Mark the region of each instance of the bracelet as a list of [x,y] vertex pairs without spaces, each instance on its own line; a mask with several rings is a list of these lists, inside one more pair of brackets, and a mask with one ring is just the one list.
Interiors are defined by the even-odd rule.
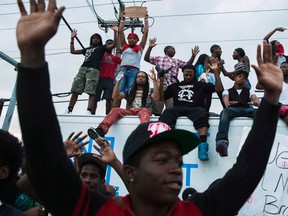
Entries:
[[70,45],[73,45],[75,43],[70,43]]

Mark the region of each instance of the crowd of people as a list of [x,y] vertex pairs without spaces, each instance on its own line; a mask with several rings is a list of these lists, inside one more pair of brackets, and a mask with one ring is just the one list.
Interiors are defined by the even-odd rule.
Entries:
[[[78,30],[71,31],[70,51],[74,54],[82,54],[86,57],[72,84],[72,95],[66,114],[71,114],[76,103],[78,95],[84,92],[89,95],[87,114],[95,114],[98,100],[105,99],[107,115],[99,125],[88,129],[88,135],[74,132],[63,142],[59,125],[53,104],[50,86],[48,64],[45,59],[45,44],[56,34],[64,7],[56,8],[56,0],[49,0],[47,10],[44,0],[30,0],[30,13],[27,12],[22,0],[17,0],[21,16],[17,25],[17,40],[21,55],[21,61],[18,66],[17,90],[18,111],[24,146],[16,137],[5,131],[0,130],[0,215],[45,215],[49,212],[53,215],[135,215],[140,216],[185,215],[232,216],[236,214],[257,186],[264,173],[275,136],[279,115],[288,127],[288,65],[283,47],[279,41],[267,41],[276,31],[284,31],[284,28],[277,28],[265,36],[262,46],[258,44],[256,55],[258,65],[252,65],[257,75],[259,88],[263,89],[264,95],[260,102],[248,80],[250,69],[249,59],[242,48],[236,48],[232,55],[237,62],[233,71],[227,71],[221,58],[221,46],[214,44],[211,48],[211,55],[201,54],[194,67],[193,62],[199,51],[199,47],[194,47],[190,58],[187,62],[174,58],[175,49],[172,45],[164,47],[164,56],[151,56],[151,51],[156,45],[156,38],[150,39],[148,48],[144,56],[144,60],[154,65],[149,74],[141,70],[140,61],[148,36],[148,12],[144,20],[144,32],[140,44],[138,35],[132,33],[128,34],[126,43],[124,32],[124,17],[120,20],[119,27],[120,43],[122,47],[122,60],[111,53],[116,46],[118,26],[114,24],[114,40],[107,40],[104,46],[100,34],[93,34],[90,39],[90,47],[76,51],[73,44]],[[217,93],[223,107],[220,117],[219,128],[216,138],[216,150],[222,158],[228,156],[228,140],[229,123],[233,118],[242,116],[253,118],[253,125],[246,139],[235,164],[222,178],[218,179],[203,192],[193,191],[184,196],[182,201],[178,198],[182,187],[182,172],[183,156],[198,147],[198,158],[203,161],[209,160],[207,137],[212,93]],[[111,126],[121,118],[128,115],[138,115],[141,123],[127,138],[122,154],[123,162],[117,158],[105,136]],[[123,181],[129,194],[123,197],[115,197],[115,188],[105,183],[106,165],[112,166]],[[181,116],[185,116],[192,121],[199,137],[190,131],[176,128],[176,119]],[[98,144],[93,146],[100,154],[83,153],[83,147],[89,142],[84,140],[89,136]],[[235,82],[230,89],[224,90],[220,76],[221,72]],[[159,121],[149,121],[152,114],[159,116]],[[178,80],[179,69],[182,69],[183,81]],[[126,108],[120,108],[122,99],[126,99]],[[38,112],[39,108],[46,106],[46,112]],[[27,103],[29,97],[34,103]],[[34,118],[34,113],[38,113],[38,117]],[[74,165],[70,160],[74,157]],[[152,89],[150,81],[154,84]]]

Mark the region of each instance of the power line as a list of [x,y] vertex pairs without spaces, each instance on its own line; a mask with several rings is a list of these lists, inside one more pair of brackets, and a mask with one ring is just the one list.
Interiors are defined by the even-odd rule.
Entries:
[[[161,45],[170,44],[193,44],[210,43],[215,43],[232,42],[238,42],[243,41],[241,42],[256,41],[261,41],[264,39],[262,38],[249,38],[251,39],[247,38],[249,39],[233,39],[217,40],[213,40],[197,41],[189,41],[179,42],[181,41],[177,42],[178,41],[174,42],[171,43],[169,42],[156,43]],[[272,39],[279,40],[287,40],[288,38],[274,38]]]
[[[17,5],[19,3],[14,3],[16,2],[12,3],[0,3],[0,6],[5,5]],[[22,2],[25,3],[30,3],[28,2]]]
[[[213,12],[204,12],[198,13],[182,14],[178,14],[162,15],[154,16],[152,17],[159,18],[180,17],[183,16],[197,16],[214,15],[233,14],[250,13],[254,13],[273,12],[279,12],[288,11],[288,9],[265,9],[261,10],[251,10],[235,11],[231,11]],[[67,10],[72,9],[87,8],[91,8],[91,6],[87,5],[89,6],[78,6],[66,7]],[[10,12],[8,13],[0,13],[0,16],[8,15],[12,15],[19,14],[19,12]],[[99,6],[110,5],[113,3],[105,3],[101,4],[95,4],[92,6]],[[156,1],[163,1],[161,0],[153,0]],[[134,1],[137,2],[144,2],[142,1]],[[152,0],[150,0],[151,3]],[[131,3],[133,2],[128,2]]]
[[194,16],[212,15],[216,15],[231,14],[251,13],[255,13],[270,12],[277,12],[288,11],[288,9],[270,9],[264,10],[265,9],[261,10],[254,10],[236,11],[231,11],[213,12],[205,12],[199,13],[183,14],[165,15],[152,16],[155,18],[164,18],[171,17]]
[[[97,21],[84,21],[80,22],[74,22],[72,23],[71,21],[70,25],[74,24],[75,25],[84,24],[97,23]],[[16,28],[17,27],[13,27],[9,28],[4,28],[0,29],[0,31],[2,31],[15,30]],[[64,23],[60,23],[59,26],[66,26],[66,24]]]
[[[70,7],[65,7],[65,10],[71,10],[83,8],[89,8],[89,6],[72,6]],[[0,16],[13,15],[19,14],[19,12],[10,12],[6,13],[0,13]],[[111,5],[111,3],[106,3],[104,4],[99,4],[93,6],[98,6]]]

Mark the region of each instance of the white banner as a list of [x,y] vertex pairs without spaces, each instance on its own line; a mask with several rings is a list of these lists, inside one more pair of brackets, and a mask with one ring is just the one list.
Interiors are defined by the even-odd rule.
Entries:
[[[245,216],[270,216],[275,215],[288,216],[288,136],[276,133],[276,135],[273,146],[270,156],[269,161],[267,165],[265,173],[254,192],[246,202],[240,211],[238,215]],[[243,144],[249,132],[250,128],[244,127],[241,140],[240,149]]]

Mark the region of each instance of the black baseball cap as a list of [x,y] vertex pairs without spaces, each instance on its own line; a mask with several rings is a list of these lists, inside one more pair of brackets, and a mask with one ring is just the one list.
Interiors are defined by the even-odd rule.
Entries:
[[123,151],[123,164],[127,164],[126,163],[130,157],[140,150],[154,143],[158,142],[162,140],[171,140],[176,142],[180,149],[182,156],[188,153],[192,150],[199,145],[200,141],[198,137],[193,133],[189,131],[181,129],[173,129],[168,125],[162,122],[148,122],[138,125],[137,127],[130,135],[126,141]]
[[93,153],[85,153],[81,155],[78,159],[78,166],[80,171],[84,165],[87,164],[94,164],[99,168],[101,173],[100,173],[103,178],[105,177],[106,169],[106,164],[103,163],[96,159],[96,158]]
[[236,76],[240,74],[243,74],[246,78],[247,79],[249,74],[248,73],[247,71],[241,70],[240,71],[236,71]]

